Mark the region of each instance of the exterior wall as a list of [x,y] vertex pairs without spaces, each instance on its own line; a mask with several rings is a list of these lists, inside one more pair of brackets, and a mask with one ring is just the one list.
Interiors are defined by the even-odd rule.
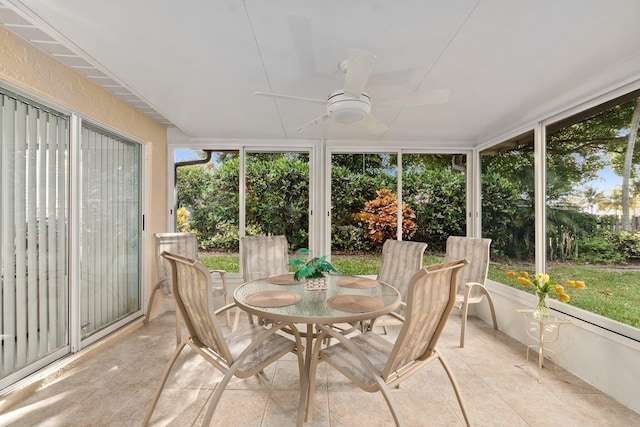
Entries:
[[[145,266],[148,294],[155,278],[155,251],[153,241],[150,237],[156,232],[165,231],[167,225],[166,203],[167,162],[166,157],[166,127],[154,121],[84,77],[4,28],[0,26],[0,79],[70,110],[99,124],[105,125],[146,143],[146,157],[147,185],[145,194],[147,211],[146,222],[147,248]],[[163,308],[162,304],[156,304],[159,310]]]

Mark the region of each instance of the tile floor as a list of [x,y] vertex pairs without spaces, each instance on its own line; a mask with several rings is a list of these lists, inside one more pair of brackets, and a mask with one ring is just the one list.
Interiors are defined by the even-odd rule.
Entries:
[[[439,344],[440,350],[447,359],[459,381],[474,426],[640,426],[640,415],[620,404],[564,370],[543,369],[543,383],[537,383],[535,361],[517,368],[524,360],[525,347],[477,318],[470,317],[464,350],[458,347],[460,318],[452,314]],[[47,380],[35,391],[0,414],[0,426],[139,426],[162,371],[175,347],[174,313],[168,313],[124,337],[116,339],[69,364]],[[214,426],[294,426],[299,393],[297,365],[292,354],[266,369],[266,378],[234,379],[223,395],[214,419]],[[367,393],[356,388],[330,367],[319,366],[314,415],[307,426],[387,426],[394,425],[381,393]],[[185,350],[168,382],[152,419],[152,426],[174,426],[198,425],[208,399],[221,375],[190,350]],[[464,426],[453,391],[441,366],[436,361],[392,392],[405,426]]]

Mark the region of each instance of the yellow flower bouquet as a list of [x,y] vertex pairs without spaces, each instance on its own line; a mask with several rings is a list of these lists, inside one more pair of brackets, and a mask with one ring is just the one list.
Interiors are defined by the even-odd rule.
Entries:
[[[525,270],[518,273],[511,271],[507,273],[507,277],[511,279],[515,278],[516,282],[522,285],[529,286],[534,286],[538,297],[538,303],[534,311],[534,315],[538,317],[542,317],[548,314],[547,294],[553,290],[557,294],[560,301],[565,303],[569,302],[570,298],[565,292],[565,287],[550,278],[548,274],[537,273],[532,277]],[[584,281],[569,280],[565,282],[565,286],[575,287],[582,290],[586,287]]]

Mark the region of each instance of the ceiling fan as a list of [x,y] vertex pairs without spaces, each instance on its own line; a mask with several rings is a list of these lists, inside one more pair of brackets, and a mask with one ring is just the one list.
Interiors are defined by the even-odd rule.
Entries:
[[[345,74],[344,88],[333,91],[325,100],[263,92],[255,92],[256,95],[285,99],[295,100],[325,105],[327,111],[322,115],[300,126],[296,131],[302,131],[309,127],[329,119],[345,124],[359,123],[372,132],[378,134],[384,133],[388,130],[387,126],[371,114],[372,100],[368,93],[364,91],[371,75],[376,56],[368,52],[350,48],[348,58],[340,62],[340,68]],[[448,101],[450,93],[449,89],[440,89],[427,92],[416,93],[396,98],[375,102],[378,107],[407,107],[443,103]]]

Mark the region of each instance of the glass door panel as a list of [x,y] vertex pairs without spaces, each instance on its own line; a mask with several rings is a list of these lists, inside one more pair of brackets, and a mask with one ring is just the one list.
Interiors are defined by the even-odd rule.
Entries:
[[141,146],[84,123],[82,130],[81,142],[80,211],[80,324],[82,340],[125,317],[141,309],[140,296],[140,270],[141,194]]
[[69,153],[69,118],[25,99],[0,92],[0,328],[0,390],[11,383],[11,377],[18,377],[33,365],[69,345],[69,288],[67,264]]
[[174,157],[176,168],[176,193],[177,199],[176,232],[191,232],[197,234],[200,253],[200,259],[209,269],[218,269],[233,273],[239,272],[239,220],[240,158],[238,150],[182,150],[176,150]]
[[333,153],[331,157],[331,259],[340,272],[346,274],[377,274],[380,263],[379,253],[383,242],[389,238],[397,238],[397,154],[360,153],[354,154]]
[[403,176],[402,184],[404,211],[403,240],[418,241],[428,243],[428,252],[444,253],[447,238],[452,235],[466,235],[466,155],[460,155],[421,154],[403,154],[402,158]]
[[278,235],[283,235],[287,237],[290,251],[295,251],[301,248],[309,248],[309,224],[310,178],[309,153],[303,152],[251,152],[246,155],[246,169],[245,228],[247,236]]
[[481,155],[482,227],[482,236],[492,239],[491,248],[492,260],[500,259],[504,261],[499,265],[491,265],[488,278],[522,290],[532,289],[507,278],[507,271],[531,271],[535,264],[535,210],[534,177],[534,132],[532,130],[483,151]]

